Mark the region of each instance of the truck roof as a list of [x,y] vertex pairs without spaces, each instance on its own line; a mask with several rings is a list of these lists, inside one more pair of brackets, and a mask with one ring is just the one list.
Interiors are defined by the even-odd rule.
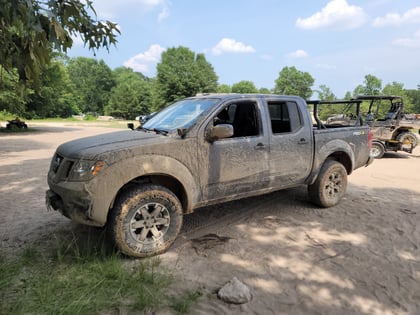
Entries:
[[301,97],[293,95],[286,95],[272,94],[252,93],[246,94],[248,93],[199,93],[194,96],[190,97],[188,97],[188,99],[199,98],[217,98],[226,100],[230,99],[245,98],[277,98],[282,97],[280,98],[297,99],[302,99]]

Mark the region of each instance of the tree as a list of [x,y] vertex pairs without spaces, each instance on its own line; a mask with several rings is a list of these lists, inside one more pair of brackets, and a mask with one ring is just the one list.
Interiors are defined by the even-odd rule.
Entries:
[[318,98],[323,101],[333,101],[337,99],[336,97],[329,87],[325,85],[320,85],[318,90],[315,91],[318,93]]
[[232,92],[235,93],[257,93],[257,89],[252,81],[243,80],[239,82],[232,85]]
[[59,57],[55,57],[49,64],[44,66],[40,76],[40,85],[38,89],[34,89],[34,93],[32,93],[26,105],[26,117],[38,117],[42,118],[55,117],[65,118],[80,112],[80,109],[77,107],[74,93],[74,87],[71,82],[66,68],[62,61]]
[[91,17],[89,12],[96,16],[92,1],[70,0],[0,0],[0,36],[1,40],[0,51],[0,64],[6,71],[11,72],[16,68],[20,80],[24,81],[29,80],[37,81],[44,65],[48,64],[51,58],[51,53],[53,49],[65,52],[73,45],[73,36],[79,36],[89,48],[94,51],[102,47],[108,48],[117,43],[116,36],[120,33],[116,24],[108,21],[99,21]]
[[170,48],[166,51],[162,53],[161,61],[157,66],[157,76],[156,87],[159,95],[160,101],[159,107],[161,108],[167,104],[185,97],[192,96],[201,92],[215,92],[217,88],[217,77],[212,67],[205,59],[203,53],[196,56],[194,52],[185,47],[180,46],[176,48]]
[[105,114],[132,120],[133,119],[140,114],[148,114],[151,112],[152,100],[152,92],[151,83],[146,80],[144,76],[140,73],[133,72],[133,70],[129,68],[125,68],[121,67],[114,70],[114,74],[116,74],[116,86],[112,88],[109,102],[105,109]]
[[366,75],[365,74],[365,78],[363,84],[356,87],[353,93],[354,96],[361,95],[359,94],[366,95],[379,95],[381,94],[382,86],[382,80],[370,74]]
[[382,94],[389,95],[400,95],[400,96],[405,93],[403,87],[404,86],[402,83],[396,82],[394,80],[394,82],[386,84],[382,91]]
[[294,67],[284,67],[280,72],[278,77],[275,81],[275,85],[274,92],[275,94],[296,95],[300,96],[305,99],[309,99],[312,94],[311,88],[314,83],[313,77],[307,72],[303,72],[298,70]]
[[206,61],[204,54],[197,54],[195,62],[195,69],[197,73],[199,84],[199,92],[203,93],[207,93],[216,92],[218,83],[218,77],[216,74],[212,65]]
[[347,91],[345,94],[344,99],[351,99],[352,97],[352,95],[350,91]]
[[74,92],[77,98],[77,106],[82,112],[86,113],[90,112],[95,113],[103,113],[104,109],[104,106],[108,104],[111,90],[115,85],[112,70],[107,66],[103,60],[98,61],[92,58],[80,57],[69,59],[67,67],[70,79],[74,86]]
[[[340,104],[336,104],[333,106],[320,106],[318,109],[318,114],[321,119],[327,119],[327,118],[332,116],[343,112],[346,106],[344,106]],[[318,94],[318,99],[322,101],[333,101],[337,100],[337,98],[328,86],[321,84],[318,89],[314,91]]]
[[405,113],[411,113],[415,111],[415,107],[416,107],[413,99],[410,95],[405,89],[404,91],[404,85],[403,83],[395,82],[394,80],[394,82],[386,84],[382,91],[382,94],[387,95],[395,95],[400,96],[403,98],[404,104],[404,109]]
[[25,109],[25,100],[26,92],[19,86],[18,81],[19,81],[18,74],[16,70],[8,72],[4,70],[4,68],[0,65],[0,111],[5,111],[16,115],[23,116]]
[[218,85],[217,89],[217,93],[230,93],[232,92],[231,88],[232,87],[226,84],[221,84],[219,85]]
[[271,92],[268,88],[262,87],[258,90],[258,93],[265,94],[271,94]]
[[414,90],[416,89],[408,89],[410,90],[405,90],[406,94],[410,97],[413,103],[413,108],[410,110],[414,113],[420,113],[420,89]]

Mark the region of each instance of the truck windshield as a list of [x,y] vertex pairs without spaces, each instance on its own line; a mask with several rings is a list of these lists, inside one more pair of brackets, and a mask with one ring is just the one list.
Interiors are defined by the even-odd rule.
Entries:
[[158,130],[168,132],[181,128],[185,128],[187,129],[194,124],[202,113],[206,111],[220,100],[216,99],[188,99],[177,102],[167,107],[158,113],[145,123],[142,127],[149,130]]

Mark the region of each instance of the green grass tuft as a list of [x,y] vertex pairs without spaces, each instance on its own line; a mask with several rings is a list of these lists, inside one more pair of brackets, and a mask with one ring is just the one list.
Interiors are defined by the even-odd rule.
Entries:
[[181,314],[186,314],[190,313],[192,307],[202,295],[202,291],[196,290],[198,291],[187,292],[180,296],[174,297],[171,298],[170,306],[173,309],[178,313]]
[[[169,297],[166,290],[173,280],[171,273],[162,267],[158,258],[152,258],[141,260],[132,260],[124,258],[118,253],[107,248],[105,240],[98,240],[91,236],[82,234],[85,245],[81,246],[81,242],[75,235],[61,236],[56,236],[54,249],[50,253],[46,253],[35,247],[23,250],[17,257],[11,258],[0,256],[0,295],[2,299],[0,306],[0,314],[102,314],[137,313],[152,312],[160,308],[171,307],[177,312],[184,313],[198,298],[194,295],[184,296],[177,298]],[[103,236],[101,232],[99,239]]]

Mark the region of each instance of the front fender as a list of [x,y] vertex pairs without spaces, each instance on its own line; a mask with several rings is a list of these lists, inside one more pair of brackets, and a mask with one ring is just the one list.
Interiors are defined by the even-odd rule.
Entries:
[[95,178],[85,185],[85,188],[89,193],[92,199],[92,206],[90,210],[89,217],[103,226],[106,222],[108,213],[113,201],[122,187],[133,180],[142,176],[153,175],[163,175],[172,177],[179,181],[183,186],[187,197],[184,211],[190,212],[201,196],[199,186],[191,171],[184,164],[177,160],[168,156],[148,155],[131,157],[109,166]]

